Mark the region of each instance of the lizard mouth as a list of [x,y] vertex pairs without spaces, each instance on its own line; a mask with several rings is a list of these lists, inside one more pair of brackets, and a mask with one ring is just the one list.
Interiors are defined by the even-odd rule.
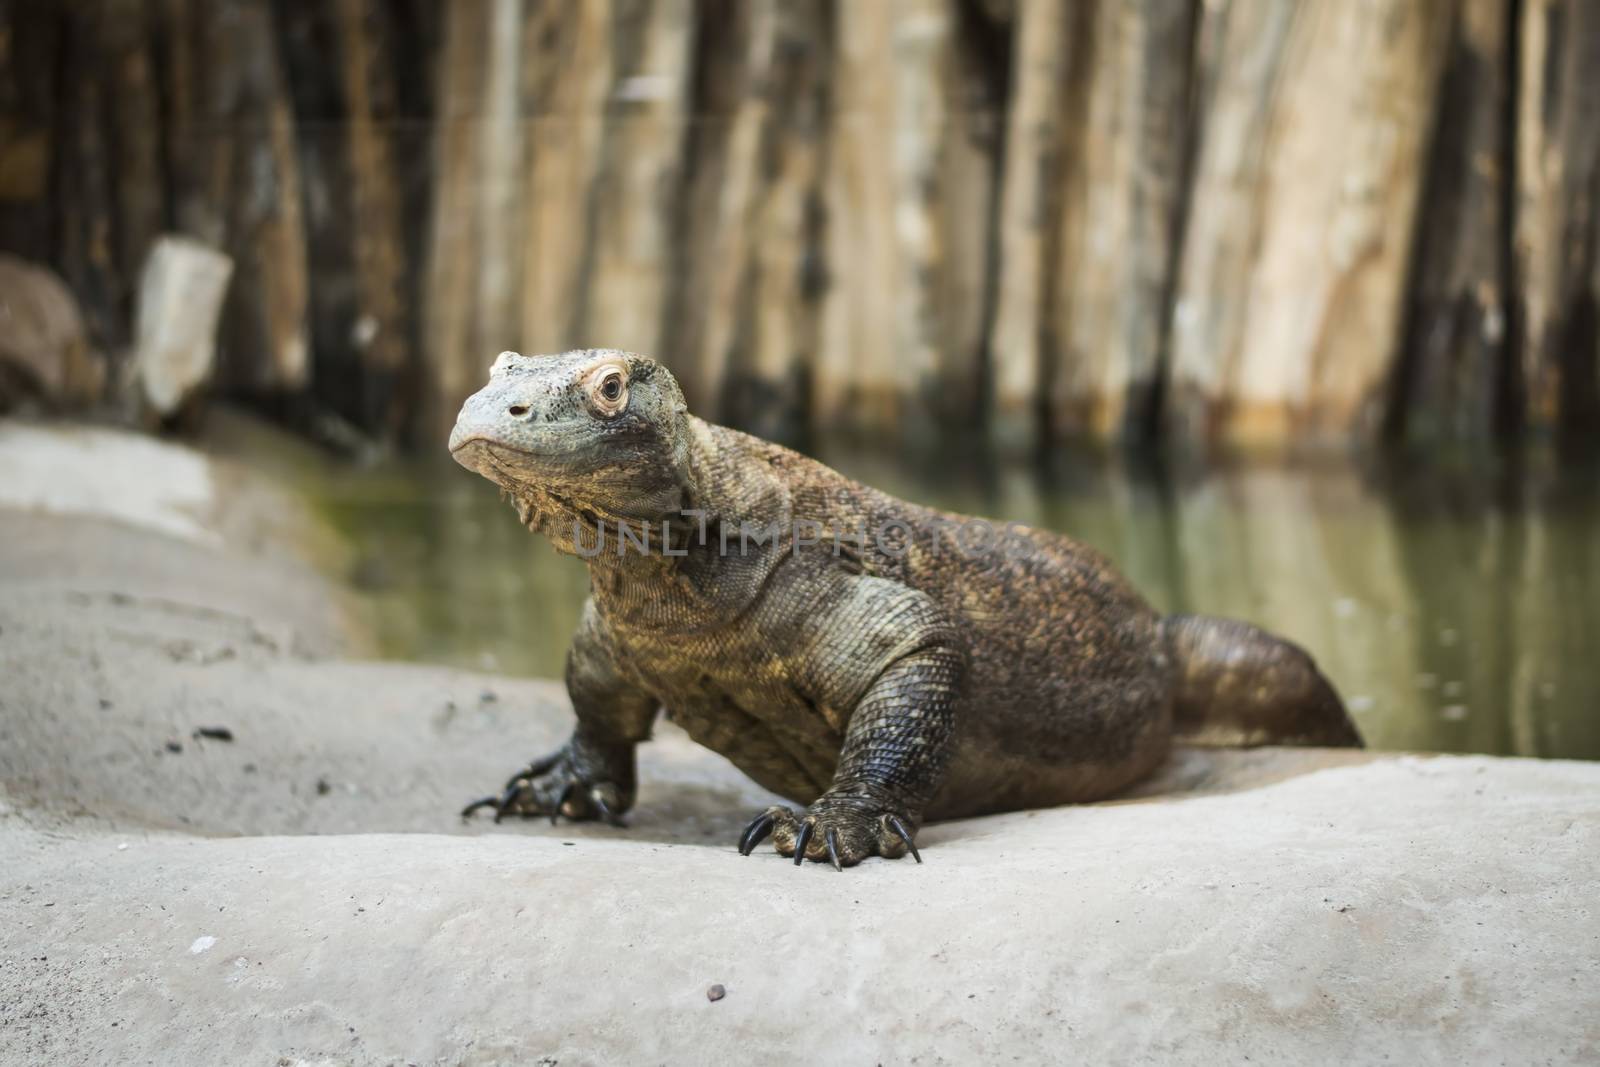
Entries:
[[509,445],[489,437],[475,436],[459,442],[451,442],[450,455],[460,464],[487,474],[492,470],[505,475],[515,475],[518,467],[546,457],[539,453]]
[[471,465],[467,460],[472,457],[479,457],[503,462],[560,460],[562,453],[553,450],[545,451],[509,444],[502,440],[484,435],[474,435],[450,441],[449,453],[465,465]]
[[581,436],[573,431],[581,429],[581,424],[574,422],[551,423],[532,429],[517,428],[509,434],[501,432],[495,428],[478,425],[458,425],[453,429],[448,442],[448,451],[454,456],[476,445],[508,458],[525,458],[531,460],[558,460],[565,456],[576,454],[582,450]]
[[449,451],[453,456],[473,446],[480,446],[483,450],[487,451],[493,448],[499,448],[509,451],[517,451],[484,436],[475,435],[454,440],[449,443]]
[[542,469],[551,456],[509,445],[489,437],[475,436],[453,445],[450,452],[457,463],[507,490],[515,492],[533,490],[562,504],[570,503],[552,493],[552,472]]

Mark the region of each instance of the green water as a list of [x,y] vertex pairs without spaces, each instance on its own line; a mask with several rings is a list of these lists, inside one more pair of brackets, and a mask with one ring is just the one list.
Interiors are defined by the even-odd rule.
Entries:
[[[844,472],[914,501],[1052,528],[1089,542],[1112,556],[1160,610],[1234,615],[1289,637],[1310,650],[1344,695],[1373,747],[1600,759],[1600,473],[1593,468],[1563,469],[1533,461],[1465,463],[1454,468],[1375,473],[1344,463],[1299,467],[1260,465],[1176,474],[1112,462],[1061,463],[1053,470],[954,464],[923,471],[884,456],[828,456]],[[556,677],[587,586],[585,570],[521,528],[490,484],[447,463],[339,470],[318,480],[321,503],[357,548],[350,578],[370,607],[386,655],[518,674]]]

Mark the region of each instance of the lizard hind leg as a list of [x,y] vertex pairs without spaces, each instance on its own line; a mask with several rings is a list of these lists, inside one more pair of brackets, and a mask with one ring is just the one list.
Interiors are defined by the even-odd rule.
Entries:
[[1180,742],[1205,745],[1281,745],[1363,747],[1363,740],[1337,692],[1303,649],[1244,622],[1205,616],[1177,615],[1164,618],[1162,628],[1174,657],[1177,683],[1174,710],[1175,736]]

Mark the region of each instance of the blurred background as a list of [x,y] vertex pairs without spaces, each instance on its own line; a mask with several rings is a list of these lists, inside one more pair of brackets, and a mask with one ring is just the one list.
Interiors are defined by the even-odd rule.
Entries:
[[1600,214],[1600,4],[1581,0],[0,0],[0,407],[99,412],[194,433],[205,411],[242,408],[276,426],[206,419],[205,446],[273,467],[312,496],[358,547],[349,579],[370,601],[388,655],[556,676],[586,580],[500,512],[492,486],[442,463],[443,434],[497,352],[608,345],[654,354],[675,370],[696,413],[791,444],[903,497],[1068,531],[1111,553],[1160,608],[1236,615],[1288,634],[1316,654],[1378,746],[1600,757]]

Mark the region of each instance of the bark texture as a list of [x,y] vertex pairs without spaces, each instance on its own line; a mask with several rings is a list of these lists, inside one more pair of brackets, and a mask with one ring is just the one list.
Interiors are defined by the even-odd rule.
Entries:
[[1600,16],[1600,7],[1582,0],[1525,0],[1522,11],[1516,166],[1517,183],[1515,245],[1521,302],[1521,368],[1525,419],[1535,430],[1560,432],[1569,439],[1594,430],[1600,418],[1600,202]]
[[695,411],[793,443],[848,430],[934,445],[977,435],[1006,449],[1076,438],[1295,446],[1308,441],[1488,441],[1533,433],[1586,441],[1600,420],[1600,9],[1585,0],[522,0],[329,0],[89,0],[51,5],[0,0],[0,249],[51,265],[73,288],[94,342],[114,353],[128,345],[137,269],[157,236],[174,231],[215,246],[238,264],[220,329],[219,387],[383,441],[432,443],[498,351],[611,345],[652,352],[675,369]]

